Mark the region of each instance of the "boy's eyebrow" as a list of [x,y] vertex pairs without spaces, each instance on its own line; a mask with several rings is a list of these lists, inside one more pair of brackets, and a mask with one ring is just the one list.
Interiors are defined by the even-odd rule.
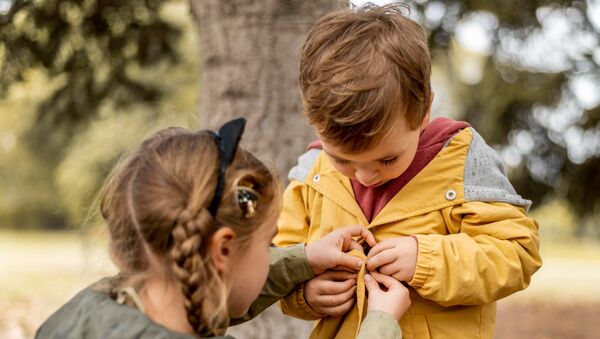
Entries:
[[403,152],[400,152],[390,155],[383,157],[379,159],[376,160],[378,161],[382,161],[392,159],[402,154],[405,151],[401,151]]
[[[383,157],[380,158],[373,161],[383,161],[391,159],[396,157],[402,154],[405,151],[402,151],[397,153]],[[339,157],[328,152],[324,150],[323,150],[328,156],[337,160],[352,162],[353,161],[349,160]]]
[[322,151],[326,153],[325,154],[329,155],[328,156],[337,160],[340,160],[347,161],[347,160],[334,155],[324,150]]

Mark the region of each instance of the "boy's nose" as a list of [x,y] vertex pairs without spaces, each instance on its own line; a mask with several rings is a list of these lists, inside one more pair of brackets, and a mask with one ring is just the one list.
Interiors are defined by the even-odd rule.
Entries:
[[377,176],[377,172],[376,171],[361,169],[357,169],[355,172],[355,176],[358,181],[362,184],[366,186],[376,183],[373,181],[375,180]]

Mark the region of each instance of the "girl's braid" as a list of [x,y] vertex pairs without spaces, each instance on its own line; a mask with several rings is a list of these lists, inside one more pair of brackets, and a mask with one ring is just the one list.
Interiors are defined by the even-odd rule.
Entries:
[[179,279],[185,300],[184,304],[189,322],[198,335],[214,335],[213,329],[225,328],[227,324],[227,314],[222,293],[217,293],[222,285],[218,283],[219,275],[209,261],[208,256],[200,251],[206,251],[207,246],[202,242],[210,238],[215,220],[206,208],[201,208],[197,215],[188,209],[184,209],[180,214],[172,231],[173,245],[171,252],[171,256],[174,262],[173,269],[175,276]]

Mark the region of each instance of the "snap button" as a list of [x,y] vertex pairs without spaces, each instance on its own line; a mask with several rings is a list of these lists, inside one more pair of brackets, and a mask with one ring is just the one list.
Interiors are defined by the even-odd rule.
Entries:
[[318,174],[314,176],[313,179],[314,182],[318,182],[320,179],[320,175]]
[[446,192],[445,197],[446,199],[451,201],[456,199],[456,192],[453,190],[451,189]]

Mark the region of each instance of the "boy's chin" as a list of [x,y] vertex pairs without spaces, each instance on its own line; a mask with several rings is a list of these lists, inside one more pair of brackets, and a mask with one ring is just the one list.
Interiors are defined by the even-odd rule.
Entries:
[[364,186],[368,188],[373,188],[378,187],[383,185],[390,180],[382,180],[373,184],[365,185],[361,183]]

